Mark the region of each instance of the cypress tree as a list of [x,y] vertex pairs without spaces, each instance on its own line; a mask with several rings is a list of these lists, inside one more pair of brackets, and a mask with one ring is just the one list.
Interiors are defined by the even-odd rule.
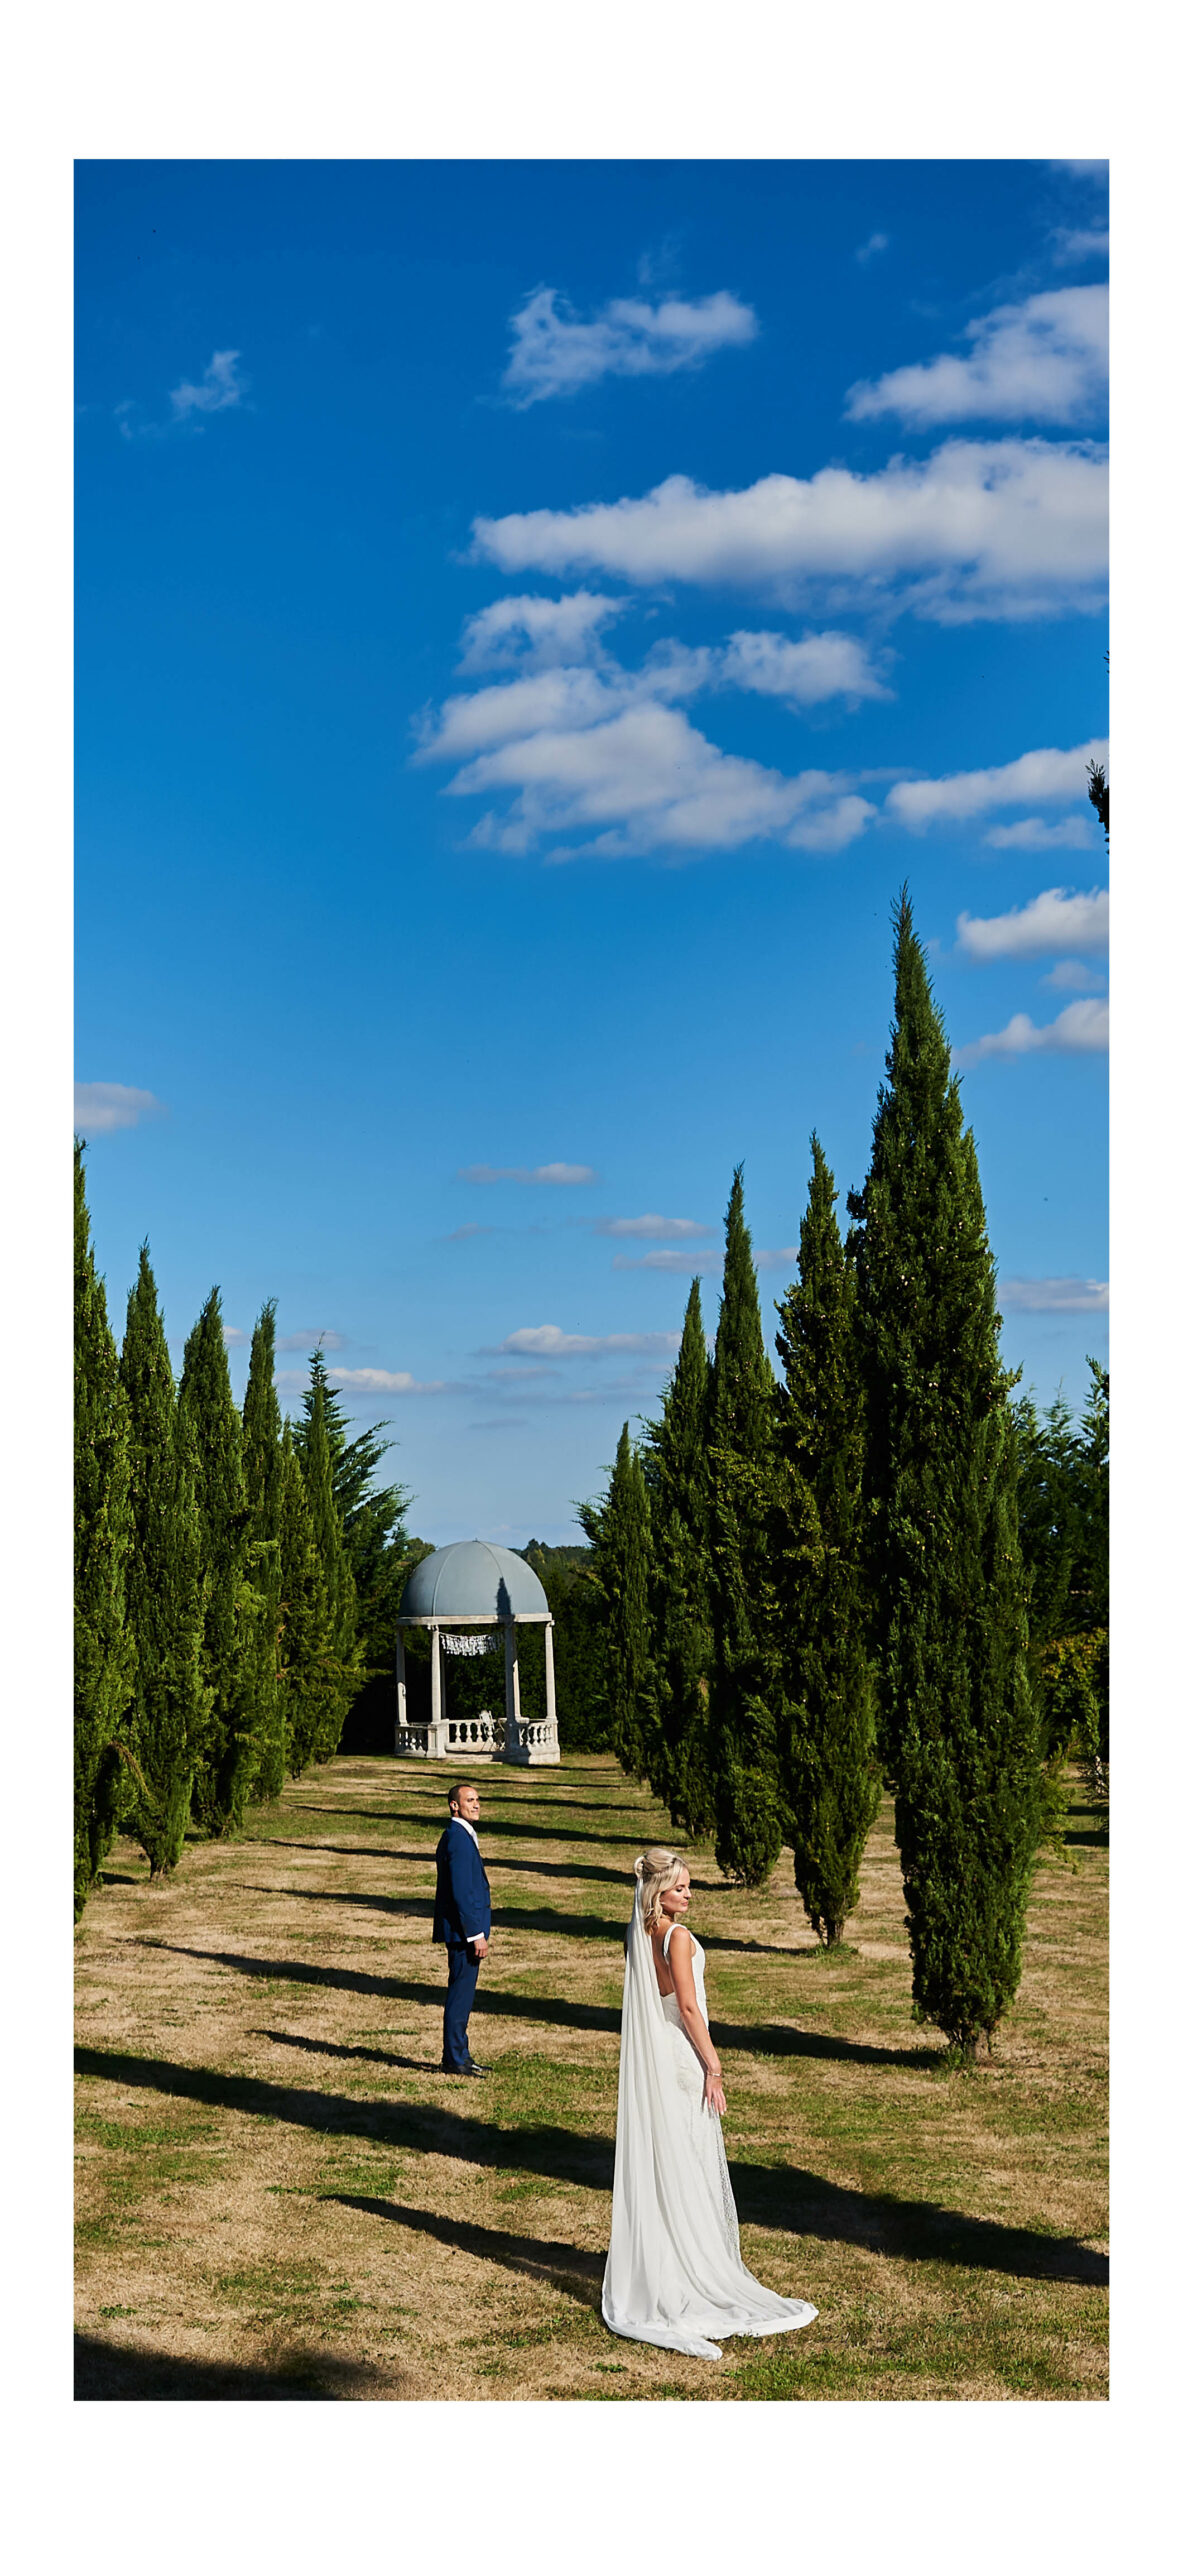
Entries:
[[841,1244],[831,1174],[814,1133],[808,1202],[801,1229],[797,1279],[778,1306],[783,1384],[776,1389],[778,1484],[774,1518],[776,1617],[784,1685],[781,1733],[781,1768],[798,1891],[814,1929],[827,1946],[837,1942],[857,1901],[861,1854],[881,1796],[874,1756],[874,1690],[866,1640],[866,1603],[861,1579],[864,1398],[855,1332],[854,1278]]
[[130,1742],[141,1781],[129,1790],[121,1826],[148,1854],[152,1880],[172,1873],[181,1855],[208,1711],[201,1666],[203,1599],[200,1518],[186,1419],[179,1408],[147,1245],[141,1248],[137,1282],[129,1293],[120,1371],[129,1409],[133,1532],[128,1565],[128,1614],[137,1660]]
[[104,1285],[95,1268],[85,1188],[82,1141],[74,1141],[74,1459],[74,1595],[75,1641],[74,1692],[74,1908],[78,1918],[116,1830],[135,1672],[135,1647],[127,1618],[126,1580],[131,1530],[129,1416],[108,1319]]
[[331,1652],[328,1595],[302,1468],[289,1423],[285,1422],[282,1443],[280,1682],[282,1694],[287,1768],[292,1776],[299,1776],[320,1753],[321,1736],[330,1724],[337,1695],[336,1666]]
[[631,1448],[627,1421],[622,1430],[607,1493],[602,1505],[580,1504],[579,1517],[594,1552],[590,1573],[600,1594],[601,1615],[608,1655],[613,1706],[612,1746],[626,1775],[644,1776],[653,1762],[652,1658],[649,1600],[652,1546],[648,1490],[638,1454]]
[[202,1561],[205,1585],[201,1666],[209,1694],[210,1713],[192,1800],[196,1819],[215,1838],[239,1829],[258,1761],[253,1634],[259,1606],[246,1576],[247,1505],[242,1462],[242,1426],[233,1398],[224,1340],[220,1292],[213,1288],[186,1343],[179,1397],[197,1467]]
[[776,1862],[784,1838],[776,1747],[776,1668],[770,1646],[769,1521],[772,1457],[772,1373],[765,1348],[752,1248],[744,1216],[742,1166],[735,1171],[727,1215],[723,1283],[708,1410],[711,1481],[710,1535],[715,1639],[710,1725],[715,1801],[716,1856],[723,1869],[750,1886],[764,1882]]
[[709,1747],[708,1709],[713,1642],[709,1549],[710,1487],[706,1443],[710,1366],[702,1321],[700,1281],[691,1283],[675,1369],[663,1395],[661,1419],[650,1427],[644,1463],[650,1490],[653,1539],[653,1636],[656,1743],[651,1781],[677,1826],[693,1838],[703,1838],[711,1830],[714,1806]]
[[276,1301],[265,1302],[252,1335],[250,1368],[243,1410],[243,1467],[247,1517],[246,1569],[258,1603],[253,1629],[255,1659],[252,1672],[258,1752],[252,1791],[255,1801],[273,1800],[280,1793],[286,1771],[284,1699],[280,1670],[280,1623],[282,1600],[281,1538],[284,1483],[281,1416],[274,1380]]
[[896,1004],[886,1084],[880,1088],[869,1176],[862,1197],[851,1196],[862,1352],[868,1393],[868,1483],[874,1507],[872,1581],[876,1595],[882,1746],[896,1785],[896,1834],[903,1870],[917,2012],[969,2054],[990,2036],[1017,1989],[1039,1810],[1038,1729],[1026,1672],[1025,1578],[1018,1537],[1015,1438],[999,1351],[994,1279],[975,1151],[905,890],[896,908]]
[[296,1444],[303,1472],[310,1518],[324,1580],[329,1656],[335,1674],[331,1699],[326,1699],[312,1756],[323,1762],[336,1751],[344,1719],[361,1678],[357,1625],[357,1593],[345,1546],[343,1524],[334,1481],[334,1449],[328,1386],[323,1357],[318,1349],[312,1354],[303,1425]]

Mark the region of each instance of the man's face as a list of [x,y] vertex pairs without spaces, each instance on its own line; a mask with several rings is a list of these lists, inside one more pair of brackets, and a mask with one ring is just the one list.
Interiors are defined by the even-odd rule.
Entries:
[[479,1793],[475,1786],[465,1785],[458,1790],[457,1810],[460,1818],[467,1822],[474,1824],[479,1821],[481,1808]]

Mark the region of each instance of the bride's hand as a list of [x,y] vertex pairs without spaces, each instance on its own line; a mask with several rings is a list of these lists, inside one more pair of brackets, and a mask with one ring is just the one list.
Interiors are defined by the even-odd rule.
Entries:
[[721,2072],[717,2071],[708,2071],[705,2076],[704,2089],[704,2104],[708,2110],[722,2116],[727,2112]]

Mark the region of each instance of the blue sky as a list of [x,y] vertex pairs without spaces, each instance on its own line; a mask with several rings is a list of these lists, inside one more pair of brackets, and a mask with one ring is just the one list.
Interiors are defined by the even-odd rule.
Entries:
[[742,1157],[770,1336],[796,1242],[815,1125],[843,1191],[863,1176],[891,1009],[890,902],[908,878],[977,1138],[1010,1356],[1038,1397],[1083,1397],[1086,1353],[1106,1354],[1107,858],[1083,770],[1105,733],[1105,188],[1098,163],[965,163],[86,163],[78,182],[78,1071],[97,1249],[117,1321],[147,1233],[177,1349],[215,1279],[236,1335],[275,1293],[290,1402],[317,1334],[359,1420],[390,1415],[421,1536],[567,1537],[629,1414],[654,1410],[695,1266],[711,1313],[729,1176]]

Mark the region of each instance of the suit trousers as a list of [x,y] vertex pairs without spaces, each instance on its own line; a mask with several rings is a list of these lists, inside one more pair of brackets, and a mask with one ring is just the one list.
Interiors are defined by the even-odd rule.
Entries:
[[466,2069],[471,2061],[467,2035],[467,2028],[475,1994],[480,1961],[472,1944],[448,1946],[448,1984],[444,2008],[443,2043],[443,2062],[445,2069]]

